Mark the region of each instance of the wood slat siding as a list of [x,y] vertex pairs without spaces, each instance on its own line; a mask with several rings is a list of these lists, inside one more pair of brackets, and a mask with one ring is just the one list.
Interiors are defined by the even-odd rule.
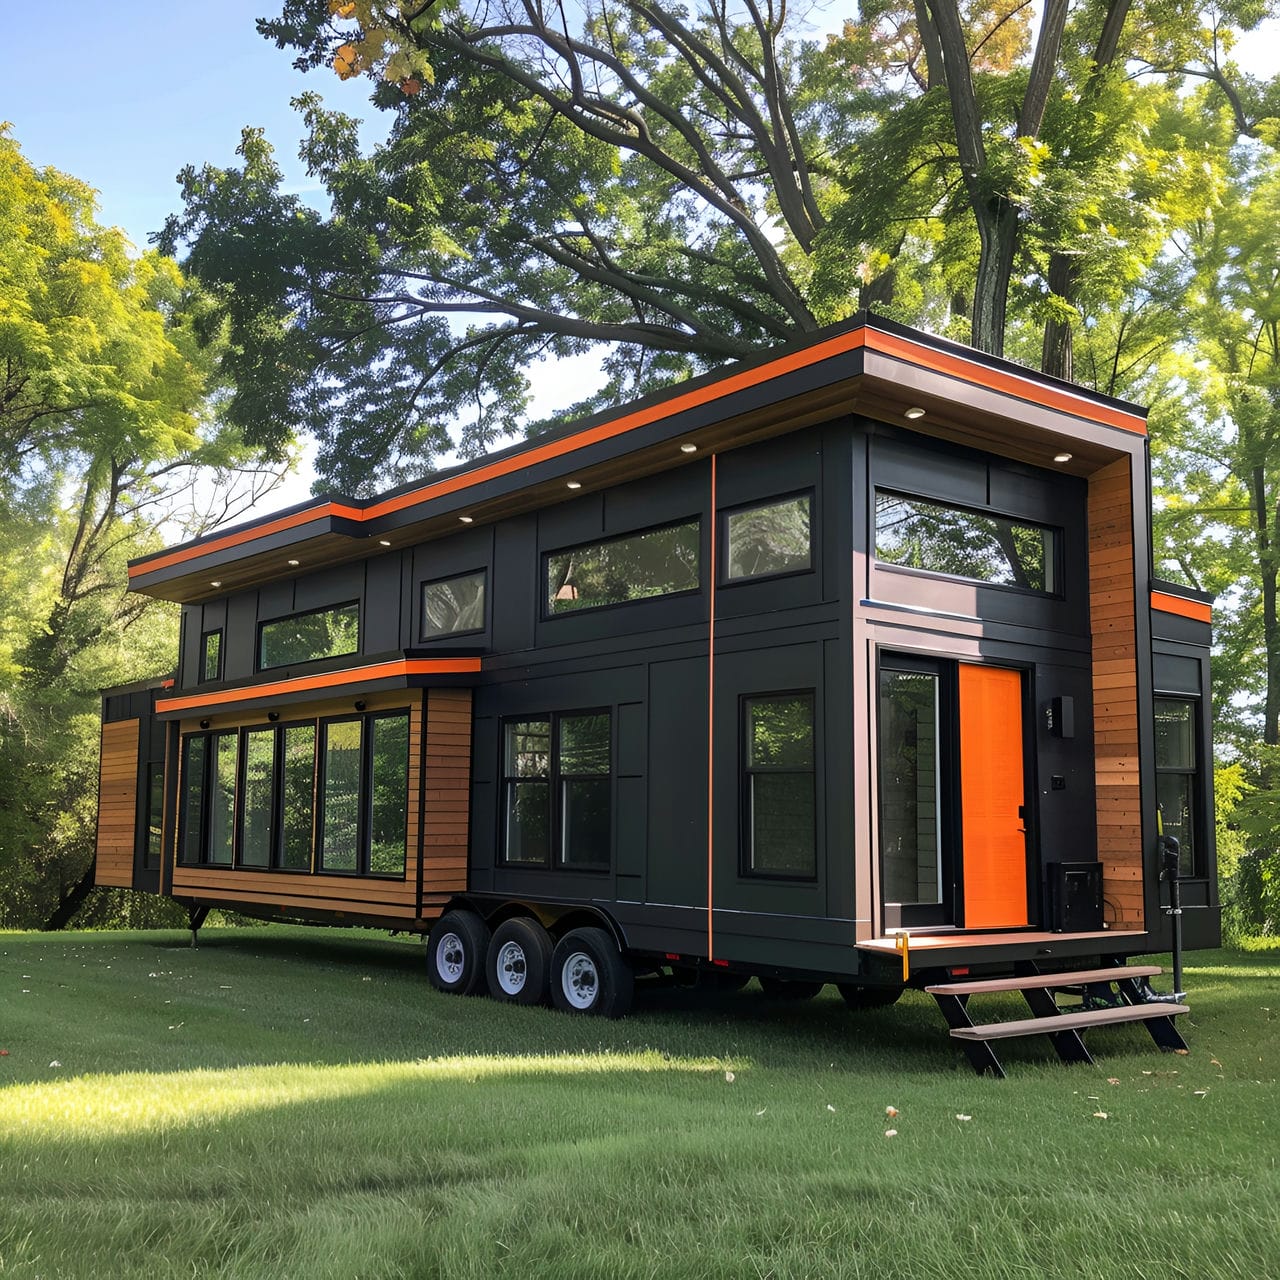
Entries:
[[469,827],[472,690],[465,688],[434,688],[427,691],[427,717],[424,759],[426,804],[423,826],[422,917],[437,917],[443,896],[466,889]]
[[133,883],[139,765],[140,720],[135,718],[107,723],[102,726],[95,873],[95,883],[100,886],[131,887]]
[[1089,552],[1098,838],[1098,856],[1103,866],[1103,891],[1111,926],[1124,929],[1144,928],[1140,778],[1139,769],[1136,609],[1132,490],[1128,459],[1121,459],[1094,473],[1089,480]]

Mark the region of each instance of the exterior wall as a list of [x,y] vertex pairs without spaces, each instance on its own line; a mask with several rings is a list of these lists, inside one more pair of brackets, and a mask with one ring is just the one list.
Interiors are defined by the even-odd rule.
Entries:
[[409,814],[410,831],[422,830],[421,879],[422,917],[438,914],[430,909],[446,902],[451,895],[467,888],[467,847],[469,828],[472,722],[472,690],[435,688],[426,693],[425,742],[419,717],[411,724],[410,757],[422,760],[420,789],[410,785]]
[[1098,471],[1089,481],[1090,616],[1093,635],[1094,734],[1097,783],[1098,858],[1103,864],[1104,903],[1108,906],[1108,924],[1123,929],[1145,928],[1143,811],[1140,763],[1139,684],[1132,477],[1128,460],[1121,459]]
[[95,883],[100,886],[129,887],[133,886],[139,785],[139,754],[141,719],[131,718],[102,725],[96,851]]

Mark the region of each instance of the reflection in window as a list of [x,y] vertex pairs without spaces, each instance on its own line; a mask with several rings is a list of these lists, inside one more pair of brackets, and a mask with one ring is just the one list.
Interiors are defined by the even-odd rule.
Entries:
[[147,768],[147,836],[144,857],[144,868],[149,869],[159,868],[162,856],[163,844],[164,765],[151,763]]
[[209,739],[205,736],[192,736],[184,740],[181,766],[182,778],[180,858],[183,863],[194,864],[203,861],[205,834],[205,804],[207,789],[207,767]]
[[883,562],[1043,593],[1055,593],[1058,589],[1058,530],[877,490],[876,505],[875,554]]
[[506,834],[504,856],[506,862],[546,865],[549,853],[550,811],[551,727],[549,719],[531,719],[507,724],[505,728],[504,779],[506,818]]
[[321,796],[322,800],[322,820],[320,864],[324,871],[356,872],[359,846],[359,814],[363,720],[329,721],[323,727]]
[[727,566],[726,579],[730,580],[803,571],[811,567],[811,503],[808,495],[728,514],[726,522],[727,544]]
[[700,524],[697,520],[553,553],[546,560],[546,598],[548,613],[559,614],[695,590],[699,587]]
[[1190,700],[1157,698],[1154,703],[1156,762],[1156,792],[1163,834],[1179,840],[1179,874],[1188,877],[1200,874],[1197,853],[1195,800],[1197,773],[1196,703]]
[[274,820],[273,785],[276,731],[272,728],[248,730],[244,735],[244,767],[240,814],[240,863],[245,866],[268,867],[271,861]]
[[752,697],[745,700],[746,735],[744,770],[746,870],[752,874],[797,878],[816,877],[814,702],[812,693]]
[[282,814],[280,864],[286,870],[310,870],[314,817],[315,751],[316,728],[313,723],[288,726],[280,731],[283,739],[281,784]]
[[352,604],[295,615],[262,624],[259,635],[259,668],[263,669],[284,666],[354,653],[359,650],[359,606]]
[[939,678],[935,673],[883,669],[880,674],[879,734],[880,832],[884,900],[886,904],[937,904],[942,901],[943,885],[940,811],[941,787],[939,740]]
[[604,866],[609,860],[611,819],[610,740],[610,716],[604,712],[585,715],[563,716],[559,719],[558,769],[560,782],[560,860],[567,866]]
[[213,775],[209,807],[209,841],[207,862],[219,865],[231,865],[233,849],[233,830],[238,752],[238,735],[235,731],[213,735]]
[[451,634],[483,630],[485,623],[485,573],[481,571],[425,584],[423,588],[421,636],[425,639]]
[[201,681],[206,682],[217,681],[221,676],[221,630],[205,633],[202,637],[201,673]]
[[370,874],[403,876],[404,872],[407,831],[407,785],[409,744],[407,715],[375,717],[371,722],[371,788],[369,810],[369,845],[368,870]]

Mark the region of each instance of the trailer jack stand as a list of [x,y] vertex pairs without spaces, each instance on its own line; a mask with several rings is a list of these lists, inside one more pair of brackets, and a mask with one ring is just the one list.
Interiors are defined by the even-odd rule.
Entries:
[[189,927],[191,934],[190,946],[194,949],[197,945],[198,930],[208,915],[209,908],[205,906],[193,906],[188,909]]

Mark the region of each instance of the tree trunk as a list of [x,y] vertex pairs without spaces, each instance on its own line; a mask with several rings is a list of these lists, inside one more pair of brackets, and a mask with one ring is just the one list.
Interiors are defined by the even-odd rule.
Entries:
[[91,861],[88,868],[78,881],[62,896],[57,906],[42,927],[44,931],[57,931],[66,927],[94,887],[96,861]]
[[1006,200],[997,198],[990,201],[985,208],[976,207],[980,240],[980,254],[975,284],[972,318],[971,344],[979,350],[996,355],[1003,355],[1009,285],[1020,234],[1018,209]]
[[1263,741],[1268,746],[1280,745],[1280,626],[1277,622],[1277,567],[1275,561],[1265,469],[1257,465],[1250,476],[1256,523],[1255,529],[1262,603],[1266,682],[1264,706]]
[[[1046,322],[1043,338],[1041,366],[1044,373],[1067,380],[1073,380],[1073,326],[1069,320],[1051,318]],[[1076,257],[1055,250],[1050,256],[1047,280],[1051,293],[1069,302],[1075,297]]]

